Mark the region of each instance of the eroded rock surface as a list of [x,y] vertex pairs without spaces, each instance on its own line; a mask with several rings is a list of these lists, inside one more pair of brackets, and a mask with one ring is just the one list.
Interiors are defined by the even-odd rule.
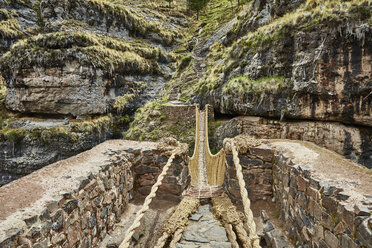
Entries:
[[77,122],[72,122],[52,119],[35,121],[36,120],[18,120],[10,124],[0,137],[0,161],[1,165],[0,172],[0,186],[22,177],[56,161],[68,158],[91,148],[108,139],[112,138],[113,134],[112,122],[112,118],[106,116],[87,121]]
[[[4,41],[4,51],[10,48],[11,44],[22,38],[26,38],[12,47],[11,51],[5,54],[1,61],[2,76],[5,78],[7,89],[6,105],[9,110],[30,114],[52,114],[73,116],[103,114],[110,112],[131,112],[150,99],[154,98],[173,72],[171,64],[175,59],[166,51],[173,47],[182,36],[181,30],[185,27],[186,17],[180,12],[175,11],[168,20],[159,6],[153,6],[153,12],[147,11],[149,6],[145,4],[137,4],[123,1],[114,3],[110,1],[49,1],[2,2],[4,19],[14,21],[14,25],[6,29],[8,39]],[[24,19],[29,22],[20,24]]]
[[192,87],[186,82],[181,92],[184,98],[190,97],[192,102],[209,103],[215,106],[215,110],[221,113],[264,116],[268,117],[335,121],[372,126],[371,94],[371,68],[372,38],[370,16],[372,6],[367,1],[343,5],[336,3],[327,4],[320,1],[286,1],[286,3],[275,1],[256,1],[247,12],[242,12],[239,21],[226,33],[224,42],[216,42],[205,57],[204,75]]

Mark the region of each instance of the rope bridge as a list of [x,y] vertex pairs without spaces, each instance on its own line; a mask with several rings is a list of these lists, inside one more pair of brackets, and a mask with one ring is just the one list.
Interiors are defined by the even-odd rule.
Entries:
[[[208,104],[202,112],[196,105],[196,124],[195,145],[194,154],[189,160],[189,173],[191,177],[191,185],[185,196],[172,215],[165,224],[162,234],[154,248],[162,248],[168,243],[170,247],[175,247],[177,243],[181,238],[184,231],[188,223],[188,218],[200,205],[199,199],[208,198],[212,198],[212,202],[215,215],[222,220],[228,236],[233,248],[238,248],[239,246],[237,239],[247,248],[259,248],[259,238],[256,232],[256,226],[253,219],[253,215],[250,204],[240,163],[236,146],[233,139],[224,139],[224,148],[215,155],[211,154],[208,141]],[[232,151],[244,209],[245,223],[240,216],[235,207],[225,193],[223,188],[226,166],[225,150]],[[125,233],[125,237],[119,248],[128,248],[135,230],[139,227],[142,219],[163,180],[175,157],[181,153],[181,149],[178,147],[173,150],[167,163],[163,168],[161,174],[158,176],[157,181],[152,187],[150,194],[146,198],[144,204],[137,214],[133,223]],[[244,224],[247,227],[248,235],[244,226]]]

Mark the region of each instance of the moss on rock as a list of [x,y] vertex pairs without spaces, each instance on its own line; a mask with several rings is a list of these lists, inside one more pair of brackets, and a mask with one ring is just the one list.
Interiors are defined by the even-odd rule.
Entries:
[[94,135],[92,134],[106,135],[113,124],[113,120],[111,116],[102,116],[91,120],[79,122],[73,122],[68,126],[60,126],[51,128],[35,127],[31,129],[21,128],[16,128],[9,125],[3,126],[0,130],[0,141],[3,142],[10,141],[16,143],[24,139],[24,138],[28,138],[39,142],[48,144],[54,140],[62,139],[66,139],[70,142],[76,142],[81,135]]
[[126,95],[120,96],[116,98],[114,103],[113,106],[119,113],[123,112],[127,107],[127,105],[133,101],[135,97],[135,95],[131,93],[127,93]]
[[139,12],[134,12],[133,8],[129,8],[123,1],[97,0],[70,0],[66,3],[67,5],[67,9],[75,10],[77,6],[88,9],[96,9],[104,15],[111,15],[119,22],[120,22],[134,34],[137,36],[146,37],[148,34],[153,33],[157,34],[160,38],[166,45],[170,45],[174,43],[177,38],[181,37],[181,33],[174,29],[167,27],[160,22],[153,20],[149,20]]
[[222,89],[224,93],[236,94],[237,93],[245,93],[250,92],[256,94],[260,94],[263,92],[270,92],[279,90],[281,88],[286,86],[286,82],[290,80],[285,78],[286,77],[278,76],[262,77],[256,80],[253,80],[246,76],[240,76],[232,78],[229,82],[224,85]]
[[4,39],[16,39],[22,37],[23,35],[21,28],[18,21],[14,18],[17,16],[16,12],[11,10],[5,9],[0,9],[0,37]]
[[64,65],[68,61],[77,61],[82,65],[86,65],[104,69],[107,73],[111,75],[115,73],[134,73],[147,74],[160,73],[160,69],[156,61],[161,57],[159,50],[148,46],[123,41],[107,37],[99,37],[93,34],[76,32],[75,33],[61,32],[55,33],[43,34],[20,41],[13,45],[10,51],[5,54],[0,60],[0,64],[3,70],[3,75],[26,68],[32,68],[33,66],[48,67],[56,67]]
[[135,114],[134,119],[130,124],[129,129],[123,133],[124,139],[144,141],[158,141],[165,137],[172,137],[183,143],[187,143],[193,150],[195,126],[194,123],[188,123],[182,122],[175,120],[167,120],[165,114],[161,112],[163,106],[167,104],[165,101],[157,100],[152,102],[148,103],[143,107],[138,109]]

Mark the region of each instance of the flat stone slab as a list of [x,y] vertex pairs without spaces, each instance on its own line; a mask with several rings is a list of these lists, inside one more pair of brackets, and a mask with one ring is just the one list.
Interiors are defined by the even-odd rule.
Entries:
[[194,214],[188,218],[190,219],[188,220],[198,221],[204,216],[202,215]]
[[182,244],[178,243],[177,245],[176,243],[176,248],[199,248],[200,246],[199,245],[191,244]]
[[176,244],[176,248],[230,248],[232,247],[230,242],[214,242],[212,241],[211,243],[200,245],[195,244],[191,243],[180,243]]
[[196,247],[211,248],[230,248],[231,244],[227,238],[227,234],[225,228],[221,224],[214,216],[212,212],[210,204],[200,206],[195,213],[188,219],[192,220],[186,228],[180,241],[175,247],[182,248],[192,248]]
[[183,239],[186,241],[194,242],[199,243],[208,243],[210,240],[205,237],[203,233],[199,232],[198,232],[187,231],[183,233]]
[[228,241],[226,231],[224,227],[220,226],[217,226],[215,225],[213,226],[204,232],[204,233],[210,240],[214,241],[223,242]]

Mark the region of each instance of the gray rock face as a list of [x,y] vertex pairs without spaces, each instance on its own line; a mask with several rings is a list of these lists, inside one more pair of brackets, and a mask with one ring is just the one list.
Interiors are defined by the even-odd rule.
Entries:
[[241,22],[241,26],[238,32],[228,32],[226,38],[223,43],[226,45],[231,44],[231,43],[247,33],[247,32],[255,30],[259,27],[269,23],[270,19],[275,17],[282,16],[287,13],[297,8],[307,0],[294,0],[286,1],[264,0],[255,0],[253,6],[253,10],[248,10],[251,12],[246,14],[249,15],[249,18],[245,18],[245,20]]
[[23,1],[17,0],[10,1],[0,0],[0,19],[3,23],[0,29],[1,36],[0,43],[0,56],[4,53],[19,39],[23,38],[38,27],[36,14],[32,7],[32,3],[27,1]]
[[[364,34],[367,40],[360,40],[356,38],[349,40],[344,39],[346,33],[341,36],[336,32],[329,30],[321,30],[310,33],[299,33],[291,37],[291,30],[286,34],[288,38],[281,40],[278,46],[274,46],[256,53],[248,53],[242,58],[248,64],[242,67],[243,62],[241,60],[230,68],[225,74],[226,81],[241,75],[257,79],[267,75],[279,75],[289,79],[285,86],[277,90],[271,90],[259,92],[237,92],[239,90],[223,91],[223,86],[206,96],[207,101],[212,102],[220,113],[234,113],[267,116],[279,118],[285,117],[294,118],[337,121],[348,123],[353,123],[371,126],[372,120],[372,108],[370,108],[372,98],[368,96],[371,90],[371,71],[367,65],[372,63],[372,42],[368,41],[372,36],[368,28]],[[346,32],[346,27],[341,28],[342,32]],[[235,50],[240,50],[240,46],[236,46]]]
[[[7,18],[12,18],[19,26],[19,34],[0,41],[0,54],[9,49],[11,44],[21,38],[27,38],[24,43],[18,44],[0,63],[2,74],[6,82],[7,90],[6,106],[9,110],[23,113],[65,115],[70,115],[74,116],[104,114],[110,112],[131,112],[149,100],[154,98],[173,72],[172,68],[167,65],[174,59],[165,51],[174,44],[179,37],[179,30],[185,27],[180,18],[173,16],[164,22],[156,13],[153,18],[142,8],[130,3],[119,3],[88,1],[62,1],[50,0],[38,2],[33,5],[25,1],[14,1],[10,2],[0,2],[0,6],[7,10]],[[118,110],[113,104],[118,97],[130,95],[129,101],[124,100],[126,106]]]
[[[19,73],[23,74],[22,81],[12,81],[8,86],[6,102],[7,108],[17,112],[28,113],[58,114],[78,116],[81,115],[87,115],[102,114],[107,112],[108,103],[110,98],[110,94],[105,94],[105,90],[108,86],[109,82],[103,78],[104,74],[102,70],[80,66],[77,62],[73,62],[60,69],[56,68],[41,68],[37,70],[25,70]],[[96,80],[92,82],[94,76]]]
[[370,223],[372,222],[371,217],[368,219],[364,220],[360,226],[360,233],[358,234],[358,238],[362,240],[368,246],[372,246],[372,227]]
[[49,127],[49,128],[34,127],[27,131],[24,129],[23,135],[14,140],[9,139],[5,140],[1,136],[0,145],[0,161],[1,165],[0,172],[0,186],[1,186],[28,174],[54,162],[67,158],[89,149],[108,139],[112,138],[113,134],[111,118],[104,118],[100,124],[91,125],[87,130],[75,130],[71,127],[67,126]]
[[[360,11],[371,12],[372,5],[366,3],[359,6],[341,9],[332,9],[335,15],[344,17],[323,19],[308,5],[301,5],[304,1],[256,1],[255,9],[243,14],[234,27],[227,34],[221,52],[216,49],[205,57],[216,59],[215,53],[220,53],[221,57],[225,57],[224,61],[225,67],[211,66],[206,68],[205,77],[200,80],[200,90],[196,91],[191,102],[197,102],[203,105],[207,103],[214,105],[216,111],[225,114],[252,115],[279,118],[303,119],[336,121],[348,124],[356,124],[372,127],[372,103],[371,86],[372,71],[370,67],[372,63],[372,33],[368,18],[353,14]],[[217,78],[209,85],[203,82],[208,80],[208,75]],[[270,22],[266,21],[269,16]]]
[[[92,1],[85,1],[83,0],[71,1],[45,0],[41,5],[42,17],[49,20],[45,28],[50,31],[55,31],[64,27],[60,26],[58,22],[64,21],[72,19],[85,23],[93,27],[95,32],[109,33],[112,36],[127,40],[133,35],[142,37],[163,45],[170,45],[175,40],[176,36],[169,36],[155,28],[155,22],[159,21],[156,17],[152,18],[152,17],[147,18],[134,10],[132,6],[122,5],[117,6],[106,3],[99,3]],[[176,26],[167,26],[165,23],[159,22],[160,25],[164,25],[163,29],[176,29]]]

